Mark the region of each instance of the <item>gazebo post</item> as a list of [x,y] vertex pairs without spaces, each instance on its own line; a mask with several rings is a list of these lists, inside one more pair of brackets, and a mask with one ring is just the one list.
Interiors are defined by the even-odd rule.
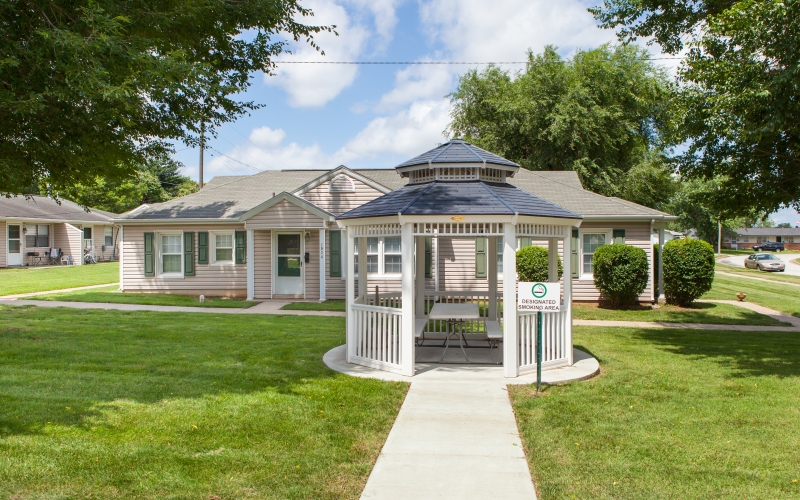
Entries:
[[352,308],[355,292],[355,273],[352,265],[355,247],[354,242],[354,228],[349,225],[346,229],[346,265],[345,267],[346,279],[346,361],[350,364],[354,350],[354,316]]
[[511,223],[504,223],[504,246],[503,259],[504,275],[503,298],[503,327],[504,333],[503,344],[504,354],[503,358],[504,376],[511,378],[517,377],[519,373],[519,358],[518,353],[519,343],[517,327],[517,314],[516,257],[516,225]]
[[552,283],[553,282],[559,282],[558,273],[558,238],[548,238],[548,281]]
[[487,251],[488,269],[487,275],[488,279],[489,298],[488,303],[488,312],[487,316],[490,321],[497,321],[497,288],[498,284],[497,273],[497,236],[490,236],[487,243],[488,247]]
[[414,336],[414,263],[413,257],[414,249],[413,224],[404,222],[401,226],[401,244],[402,258],[401,262],[402,272],[402,297],[401,306],[402,310],[401,323],[401,337],[400,341],[401,353],[401,374],[407,376],[414,376],[415,355]]
[[[358,238],[358,267],[359,271],[358,286],[358,292],[357,296],[361,298],[362,303],[368,303],[367,298],[368,275],[367,252],[367,238],[363,236]],[[377,306],[381,304],[374,304]]]
[[414,237],[415,243],[416,284],[415,289],[415,313],[414,318],[425,316],[425,239],[421,236]]
[[563,270],[563,288],[564,306],[566,309],[565,334],[567,349],[568,366],[573,365],[572,332],[572,300],[571,296],[572,286],[572,273],[571,266],[572,262],[571,258],[572,226],[563,227],[564,231],[562,264]]

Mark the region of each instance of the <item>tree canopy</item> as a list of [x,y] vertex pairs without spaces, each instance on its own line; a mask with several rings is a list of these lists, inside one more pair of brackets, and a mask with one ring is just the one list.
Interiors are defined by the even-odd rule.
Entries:
[[688,144],[688,150],[678,158],[677,166],[684,177],[717,182],[719,187],[707,201],[718,212],[730,217],[754,211],[770,212],[784,205],[800,208],[800,90],[797,83],[800,79],[800,0],[688,1],[606,0],[603,6],[591,10],[603,26],[615,28],[621,40],[629,40],[637,36],[651,36],[668,52],[676,53],[686,45],[690,51],[678,71],[681,90],[679,102],[680,122],[675,140]]
[[461,77],[457,90],[450,96],[454,105],[449,132],[514,161],[530,170],[576,170],[584,186],[603,195],[628,197],[650,206],[662,202],[673,188],[664,154],[670,145],[668,130],[672,121],[673,86],[668,75],[647,59],[647,52],[639,47],[623,45],[614,47],[605,45],[593,50],[580,51],[567,61],[550,45],[540,54],[529,53],[529,61],[524,71],[512,74],[497,67],[490,67],[481,72],[473,70]]
[[196,0],[191,2],[126,0],[23,0],[0,3],[0,166],[0,193],[16,193],[43,182],[58,191],[102,177],[113,178],[136,176],[136,167],[170,150],[170,140],[196,144],[202,123],[211,134],[216,126],[260,106],[256,103],[235,101],[231,96],[248,88],[251,72],[272,70],[274,57],[285,50],[286,39],[305,40],[315,46],[311,36],[330,27],[304,25],[297,20],[312,14],[295,0],[255,0],[245,1]]

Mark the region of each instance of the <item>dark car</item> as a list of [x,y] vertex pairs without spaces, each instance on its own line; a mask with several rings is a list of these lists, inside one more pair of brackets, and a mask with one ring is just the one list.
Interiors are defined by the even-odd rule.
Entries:
[[751,254],[744,262],[745,267],[762,271],[774,271],[785,272],[785,263],[772,254],[764,253],[766,254]]
[[752,247],[754,251],[775,251],[779,252],[785,250],[784,244],[781,242],[765,242]]

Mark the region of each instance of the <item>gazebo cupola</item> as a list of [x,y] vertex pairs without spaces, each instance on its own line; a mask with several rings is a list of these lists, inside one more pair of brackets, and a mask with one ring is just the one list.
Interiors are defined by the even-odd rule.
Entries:
[[[485,334],[494,329],[502,333],[504,374],[510,378],[535,369],[535,317],[517,310],[516,253],[521,237],[549,247],[549,280],[558,281],[558,253],[562,254],[563,276],[570,276],[570,246],[572,229],[580,225],[581,216],[520,189],[506,181],[520,169],[519,165],[462,140],[454,139],[397,166],[396,170],[410,182],[406,185],[336,217],[347,236],[346,266],[354,272],[346,272],[347,362],[412,376],[415,369],[415,341],[425,332],[441,332],[441,325],[432,320],[434,304],[468,304],[480,317],[467,327],[472,333]],[[479,283],[460,285],[463,289],[440,289],[439,273],[447,273],[437,265],[434,289],[426,285],[426,263],[431,260],[429,248],[439,248],[439,240],[473,240],[485,248],[486,279]],[[571,312],[571,282],[564,279],[561,313],[549,314],[543,325],[545,332],[543,369],[572,365]],[[370,240],[391,247],[395,258],[400,253],[400,291],[390,290],[373,294],[367,282],[378,261],[370,260]],[[500,253],[502,257],[502,282],[498,273]],[[452,288],[445,280],[443,288]]]

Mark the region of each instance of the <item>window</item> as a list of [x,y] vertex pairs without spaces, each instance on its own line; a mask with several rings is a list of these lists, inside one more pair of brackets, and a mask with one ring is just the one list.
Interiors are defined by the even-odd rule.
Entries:
[[233,233],[212,233],[212,243],[213,247],[212,252],[212,263],[225,264],[233,263],[234,249],[234,237]]
[[113,246],[113,227],[109,226],[108,226],[104,228],[104,246],[109,247]]
[[596,249],[606,244],[607,234],[603,233],[584,233],[582,236],[583,247],[582,251],[583,259],[582,272],[585,274],[592,274],[592,261],[593,255]]
[[355,192],[355,185],[351,179],[345,175],[341,174],[330,181],[329,186],[329,193],[344,192]]
[[[399,275],[402,271],[401,238],[397,237],[367,237],[367,272],[371,275]],[[354,271],[357,275],[359,271],[358,266],[358,248],[359,238],[355,238],[354,263]]]
[[40,248],[49,248],[49,225],[43,224],[38,225],[34,224],[32,225],[25,225],[25,243],[26,247],[31,248],[37,247]]
[[182,234],[161,234],[160,239],[161,269],[161,274],[177,274],[182,275],[182,260],[183,256],[182,245]]

